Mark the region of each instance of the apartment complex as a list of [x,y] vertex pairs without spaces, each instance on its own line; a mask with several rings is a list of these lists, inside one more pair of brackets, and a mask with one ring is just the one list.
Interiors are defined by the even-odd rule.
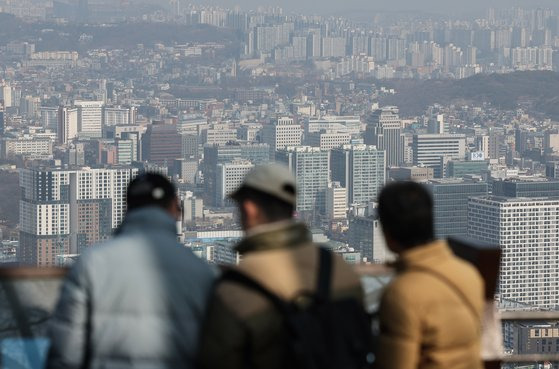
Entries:
[[20,222],[21,226],[20,237],[19,259],[23,264],[39,266],[54,266],[58,255],[73,254],[81,252],[84,248],[109,238],[122,221],[126,211],[125,196],[127,185],[137,173],[137,169],[127,167],[106,169],[94,169],[86,167],[78,169],[21,169],[20,174],[20,185],[22,192],[22,198],[20,202]]

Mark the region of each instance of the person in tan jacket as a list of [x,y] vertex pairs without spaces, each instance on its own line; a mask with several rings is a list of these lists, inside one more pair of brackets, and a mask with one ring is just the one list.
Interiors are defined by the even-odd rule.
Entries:
[[376,369],[479,369],[483,367],[480,355],[481,319],[484,302],[484,285],[481,277],[473,266],[455,256],[445,241],[435,239],[434,234],[432,198],[420,184],[409,182],[398,182],[386,186],[380,194],[378,212],[388,247],[399,256],[395,264],[397,273],[395,278],[387,287],[383,293],[379,310],[380,332],[376,365]]
[[[292,219],[296,202],[296,189],[295,178],[286,167],[278,165],[257,166],[246,177],[242,185],[232,196],[239,206],[242,225],[247,235],[236,248],[241,255],[241,263],[234,269],[249,277],[284,301],[296,301],[305,293],[315,291],[317,284],[317,272],[319,265],[319,248],[313,243],[308,228]],[[287,333],[282,316],[265,296],[247,287],[224,279],[218,284],[208,311],[200,342],[198,363],[200,368],[210,369],[225,368],[230,369],[253,368],[279,369],[288,367],[285,363]],[[332,254],[331,299],[354,298],[362,307],[363,295],[359,277],[341,257]]]

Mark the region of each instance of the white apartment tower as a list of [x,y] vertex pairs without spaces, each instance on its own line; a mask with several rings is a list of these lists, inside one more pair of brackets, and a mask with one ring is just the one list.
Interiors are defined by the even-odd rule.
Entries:
[[493,197],[479,197],[469,199],[468,210],[468,232],[473,239],[500,246],[502,250],[502,257],[499,289],[500,299],[508,300],[547,309],[556,309],[559,305],[559,230],[559,198],[515,198]]
[[109,238],[122,221],[126,212],[125,193],[129,182],[137,174],[137,169],[128,167],[105,169],[94,169],[86,167],[79,169],[24,169],[20,171],[20,186],[22,190],[20,205],[20,247],[18,253],[19,262],[26,265],[43,266],[54,266],[58,255],[77,254],[87,247]]

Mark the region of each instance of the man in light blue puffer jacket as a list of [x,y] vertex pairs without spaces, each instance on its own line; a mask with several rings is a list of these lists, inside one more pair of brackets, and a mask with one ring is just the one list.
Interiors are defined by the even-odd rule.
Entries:
[[193,368],[200,325],[204,318],[207,301],[214,277],[209,266],[176,241],[176,222],[180,215],[180,209],[174,186],[165,178],[156,174],[142,174],[131,182],[127,192],[128,212],[114,240],[93,248],[84,253],[72,268],[62,288],[60,300],[51,322],[49,334],[51,341],[47,368],[154,368]]

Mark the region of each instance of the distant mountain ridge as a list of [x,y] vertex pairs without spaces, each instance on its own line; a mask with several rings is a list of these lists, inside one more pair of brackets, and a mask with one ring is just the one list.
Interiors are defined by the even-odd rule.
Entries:
[[398,105],[403,115],[418,115],[423,113],[428,106],[436,103],[444,105],[453,104],[479,104],[487,102],[498,108],[509,110],[524,108],[533,113],[544,115],[555,120],[559,120],[559,74],[551,71],[529,71],[505,74],[477,75],[463,80],[402,80],[382,81],[382,85],[396,89],[397,94],[386,98],[380,101],[384,104]]
[[[222,42],[229,43],[235,43],[239,41],[239,36],[230,30],[206,25],[196,25],[190,26],[175,24],[141,22],[133,23],[122,23],[107,25],[85,25],[73,24],[61,25],[47,22],[27,23],[10,14],[0,13],[0,47],[11,41],[30,41],[36,43],[36,51],[67,50],[76,50],[81,51],[98,48],[114,49],[119,48],[125,49],[134,47],[138,44],[152,45],[156,43],[162,43],[168,45],[186,43]],[[91,40],[85,43],[80,41],[80,36],[85,34],[92,36]]]

